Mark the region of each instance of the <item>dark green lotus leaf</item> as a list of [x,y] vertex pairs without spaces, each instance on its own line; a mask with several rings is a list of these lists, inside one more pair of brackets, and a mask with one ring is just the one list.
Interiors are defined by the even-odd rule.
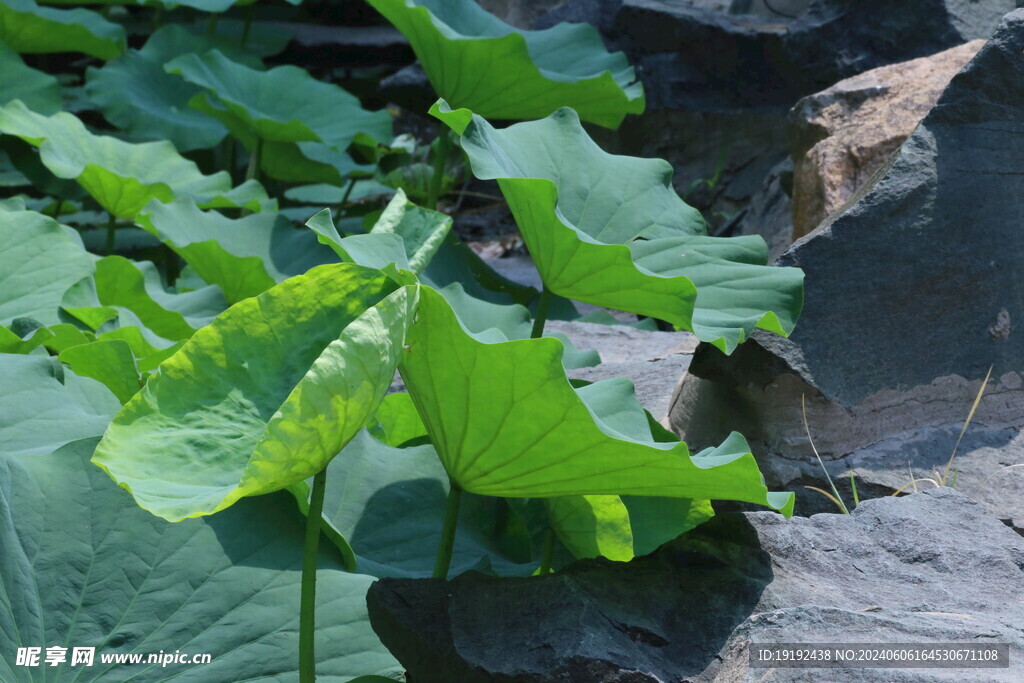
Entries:
[[684,442],[667,443],[634,438],[622,433],[622,424],[633,425],[634,418],[627,416],[600,420],[587,403],[622,398],[623,386],[616,382],[603,382],[576,390],[569,383],[561,363],[562,344],[550,338],[486,344],[464,330],[441,294],[423,287],[416,320],[410,328],[399,369],[449,476],[464,490],[484,495],[508,497],[547,497],[565,495],[633,495],[736,500],[770,506],[791,515],[793,502],[792,494],[768,492],[750,449],[740,435],[734,434],[720,448],[691,455]]
[[400,285],[380,271],[350,264],[321,266],[232,306],[208,326],[195,333],[113,420],[93,459],[133,494],[141,507],[171,521],[218,512],[244,497],[283,489],[318,473],[372,417],[391,383],[406,330],[416,305],[418,285]]
[[436,92],[457,107],[466,107],[492,119],[534,119],[543,117],[564,106],[573,107],[583,120],[616,129],[627,113],[641,114],[646,106],[642,87],[623,53],[609,54],[596,28],[587,24],[562,24],[540,31],[525,31],[511,27],[470,0],[369,0],[370,4],[391,21],[409,41]]
[[188,199],[166,204],[155,201],[146,207],[139,219],[140,225],[178,253],[204,281],[220,286],[229,304],[259,294],[289,277],[303,273],[313,266],[336,262],[336,256],[307,231],[294,229],[290,221],[281,214],[269,213],[255,214],[236,219],[230,219],[214,211],[201,211]]
[[98,13],[83,9],[65,10],[39,6],[32,0],[5,0],[0,5],[0,41],[19,53],[81,52],[102,59],[111,59],[121,53],[126,47],[126,33],[120,25],[107,21]]
[[106,210],[117,217],[134,219],[152,198],[168,203],[176,198],[192,198],[200,206],[216,208],[241,207],[256,211],[262,210],[269,201],[262,187],[251,181],[232,189],[230,176],[223,172],[207,176],[201,173],[196,164],[179,155],[172,144],[166,141],[136,144],[128,143],[113,137],[94,135],[75,116],[61,112],[49,118],[32,112],[16,100],[0,108],[0,132],[17,137],[39,148],[41,162],[58,178],[74,179]]
[[98,381],[78,376],[47,355],[28,355],[0,353],[0,376],[3,382],[3,389],[0,393],[0,463],[8,456],[25,455],[47,455],[67,444],[84,438],[97,437],[104,431],[112,416],[121,408],[118,400]]
[[0,252],[0,325],[7,325],[16,318],[31,318],[46,326],[60,322],[59,309],[65,293],[76,283],[94,272],[93,258],[85,251],[78,233],[46,216],[32,211],[0,211],[0,242],[4,245]]
[[[289,495],[281,493],[246,501],[215,517],[170,524],[142,510],[101,471],[88,462],[95,439],[77,442],[52,455],[39,457],[0,457],[0,539],[4,560],[0,565],[0,582],[11,599],[0,602],[0,632],[9,646],[0,650],[0,680],[10,683],[48,681],[297,681],[298,617],[304,521]],[[342,682],[367,673],[397,676],[401,669],[373,633],[366,611],[365,594],[373,578],[347,573],[332,548],[322,543],[317,580],[317,671],[321,680]],[[96,647],[94,666],[18,667],[15,646],[46,646]],[[211,653],[209,664],[101,664],[101,655],[143,653]]]
[[431,111],[462,135],[462,144],[478,178],[497,179],[544,281],[551,291],[569,298],[667,320],[730,353],[756,326],[786,336],[793,328],[802,306],[802,270],[767,267],[767,249],[761,237],[721,238],[707,237],[701,214],[681,201],[671,184],[672,169],[668,162],[607,154],[590,139],[572,110],[562,109],[543,120],[523,123],[499,131],[468,111],[452,111],[441,101]]
[[51,75],[26,66],[18,54],[0,41],[0,104],[5,104],[12,100],[19,99],[34,111],[46,114],[55,113],[61,109],[61,95],[59,81]]
[[219,143],[227,134],[227,128],[219,121],[189,107],[188,103],[201,89],[163,70],[162,63],[150,57],[143,51],[130,50],[99,69],[91,67],[87,70],[86,93],[107,119],[134,140],[169,140],[179,152],[211,147]]
[[330,210],[324,209],[307,221],[306,225],[317,234],[319,242],[331,248],[341,260],[376,268],[383,268],[392,263],[418,274],[422,274],[450,232],[453,220],[444,213],[419,207],[408,201],[404,192],[399,189],[368,233],[341,237],[334,225]]
[[[188,54],[177,57],[166,64],[165,69],[206,90],[192,99],[191,106],[222,121],[234,135],[251,151],[256,149],[257,141],[261,141],[260,166],[271,177],[289,181],[328,182],[332,180],[319,174],[307,176],[302,169],[303,159],[327,166],[342,162],[343,168],[352,160],[341,161],[345,151],[360,133],[378,140],[391,140],[391,121],[387,111],[371,112],[362,109],[358,99],[335,85],[316,80],[306,70],[290,65],[279,66],[267,71],[258,71],[232,61],[215,49],[203,55]],[[300,147],[305,143],[318,143],[326,146],[326,151],[316,146]]]

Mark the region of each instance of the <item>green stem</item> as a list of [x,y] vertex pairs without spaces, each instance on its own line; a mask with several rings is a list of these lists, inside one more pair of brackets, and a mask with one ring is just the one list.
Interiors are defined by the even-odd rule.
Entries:
[[257,136],[254,148],[250,156],[246,172],[245,179],[246,180],[254,179],[258,181],[260,172],[259,168],[263,142],[262,138],[258,137]]
[[356,183],[355,178],[350,178],[342,197],[338,205],[338,212],[339,218],[345,215],[346,211],[346,204],[353,190]]
[[54,210],[52,216],[53,218],[58,220],[63,210],[63,199],[58,198],[55,204]]
[[240,49],[245,50],[254,16],[254,2],[246,7],[243,29],[240,41]]
[[453,146],[447,129],[442,129],[439,134],[433,162],[433,174],[428,191],[427,207],[436,210],[440,199],[446,165]]
[[206,29],[206,33],[208,36],[212,36],[216,34],[216,30],[219,17],[219,13],[211,13],[208,19]]
[[551,573],[551,568],[553,556],[555,535],[552,529],[548,528],[545,537],[545,543],[543,551],[542,559],[538,574],[542,576]]
[[446,579],[449,570],[456,532],[461,490],[453,480],[450,484],[450,489],[447,500],[441,539],[439,546],[433,574],[434,578]]
[[326,468],[318,473],[314,478],[306,524],[305,545],[301,583],[299,642],[299,665],[300,683],[314,683],[316,677],[314,643],[316,577],[318,548],[321,531],[323,505],[326,482]]
[[109,219],[107,224],[106,247],[106,253],[109,255],[114,253],[116,248],[116,218],[113,214],[109,214]]
[[543,334],[551,298],[551,292],[544,284],[540,297],[531,333],[531,338],[540,338]]
[[235,168],[235,156],[236,142],[234,138],[229,135],[223,139],[221,146],[221,153],[223,169],[228,173],[232,180],[232,184],[237,184],[237,178]]

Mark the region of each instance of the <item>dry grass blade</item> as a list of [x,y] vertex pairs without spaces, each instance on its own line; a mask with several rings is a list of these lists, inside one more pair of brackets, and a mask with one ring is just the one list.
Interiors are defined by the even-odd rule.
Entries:
[[964,435],[974,416],[981,399],[986,388],[992,372],[993,366],[990,367],[983,381],[975,398],[966,420],[960,433],[945,469],[943,476],[940,479],[944,485],[948,478],[950,470],[953,464],[956,453]]
[[842,501],[834,496],[834,495],[818,487],[805,485],[804,488],[815,491],[823,495],[833,502],[844,514],[849,514],[849,513]]
[[805,395],[802,395],[801,400],[803,421],[808,439],[814,453],[825,475],[834,496],[814,487],[805,487],[824,493],[838,505],[841,511],[845,514],[849,514],[849,510],[843,502],[841,497],[817,450],[810,433],[807,417]]

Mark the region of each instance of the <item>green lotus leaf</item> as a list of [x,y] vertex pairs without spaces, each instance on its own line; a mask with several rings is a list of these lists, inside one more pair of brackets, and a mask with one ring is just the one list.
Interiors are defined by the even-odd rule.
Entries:
[[0,104],[5,104],[12,100],[19,99],[35,111],[46,114],[54,113],[61,109],[61,95],[59,82],[55,77],[27,66],[16,52],[0,41]]
[[45,326],[60,322],[59,310],[63,296],[76,283],[94,273],[93,259],[84,249],[80,238],[76,232],[59,224],[51,218],[32,211],[0,211],[0,241],[5,245],[0,252],[0,325],[8,325],[16,318],[24,317],[34,319]]
[[[0,632],[9,646],[0,650],[0,680],[13,683],[47,680],[74,680],[84,683],[112,681],[297,681],[298,616],[304,521],[289,495],[281,493],[246,501],[214,517],[169,524],[136,507],[131,497],[88,461],[95,441],[79,441],[48,457],[0,457],[0,543],[4,549],[0,580],[11,599],[0,601]],[[371,630],[364,598],[373,578],[344,572],[335,551],[323,543],[318,561],[317,599],[324,608],[317,612],[317,672],[323,681],[346,681],[369,672],[396,677],[402,669]],[[24,667],[16,663],[16,645],[47,647],[78,647],[96,647],[93,666]],[[144,655],[161,652],[211,653],[208,664],[103,664],[100,655],[138,653]]]
[[105,118],[135,140],[169,140],[179,152],[207,148],[217,145],[227,134],[227,128],[219,121],[189,107],[188,103],[201,89],[164,71],[162,63],[151,58],[141,51],[130,50],[99,69],[91,67],[87,70],[85,92],[103,114]]
[[[317,80],[303,69],[288,64],[265,71],[258,71],[232,61],[215,49],[202,56],[194,54],[181,55],[166,64],[166,70],[205,90],[191,100],[191,106],[221,121],[252,152],[260,140],[260,166],[270,177],[292,181],[324,182],[330,180],[318,175],[305,175],[302,161],[331,166],[335,160],[324,156],[348,157],[343,153],[360,133],[380,140],[391,139],[391,121],[387,111],[371,112],[362,109],[358,99],[335,85]],[[328,151],[315,146],[300,147],[304,143],[323,143]]]
[[214,211],[200,211],[191,200],[186,199],[167,204],[156,201],[149,204],[139,217],[139,224],[179,254],[204,281],[220,286],[229,304],[260,294],[288,277],[304,273],[313,266],[336,262],[336,257],[330,250],[320,245],[311,233],[303,230],[296,230],[284,215],[272,213],[254,214],[236,219],[230,219]]
[[641,114],[646,106],[642,87],[623,53],[608,54],[597,29],[587,24],[562,24],[540,31],[526,31],[511,27],[470,0],[368,0],[380,12],[406,36],[437,94],[457,106],[471,109],[486,117],[500,119],[534,119],[543,117],[564,106],[575,108],[582,119],[608,128],[617,128],[627,113]]
[[143,325],[165,339],[175,341],[189,338],[195,331],[207,325],[229,305],[218,288],[213,286],[186,293],[172,293],[165,290],[159,271],[151,262],[134,262],[117,255],[103,258],[96,262],[95,284],[98,299],[101,305],[127,308],[136,314]]
[[61,352],[58,356],[59,361],[68,365],[77,375],[94,379],[104,384],[117,398],[123,405],[140,389],[141,381],[132,349],[127,342],[120,340],[101,340],[73,346]]
[[[357,435],[329,465],[323,514],[351,544],[356,555],[358,571],[376,576],[429,577],[432,573],[442,529],[449,482],[433,448],[429,444],[396,449],[372,437],[364,430]],[[496,569],[504,575],[529,575],[537,563],[530,563],[528,539],[505,529],[504,501],[463,494],[452,559],[451,576],[473,569]]]
[[637,496],[622,496],[621,500],[628,510],[633,538],[633,551],[636,556],[642,556],[652,552],[665,543],[709,520],[715,515],[710,500],[702,500]]
[[111,59],[121,53],[126,48],[126,35],[122,26],[108,21],[99,14],[85,9],[64,10],[38,6],[33,0],[5,0],[0,5],[0,41],[19,53],[81,52],[102,59]]
[[231,307],[211,324],[195,333],[115,418],[96,451],[94,461],[131,492],[142,507],[171,521],[218,512],[243,497],[283,489],[318,473],[374,414],[393,379],[398,354],[417,299],[417,285],[401,286],[382,272],[347,263],[319,267]]
[[411,398],[407,392],[400,392],[387,395],[379,407],[372,423],[368,428],[368,432],[383,443],[396,448],[402,447],[412,440],[416,440],[426,437],[426,429],[416,410]]
[[440,212],[419,207],[408,201],[404,192],[398,190],[372,228],[369,233],[352,235],[342,238],[334,225],[330,210],[324,208],[305,224],[316,233],[320,242],[333,250],[341,260],[377,268],[382,268],[392,263],[403,269],[407,269],[419,274],[423,273],[449,233],[452,225],[452,218]]
[[621,401],[628,395],[621,382],[607,381],[574,390],[561,365],[562,347],[558,341],[546,338],[488,344],[464,331],[452,309],[437,292],[423,287],[416,321],[410,328],[399,369],[449,476],[464,490],[484,495],[508,497],[547,497],[565,495],[632,495],[735,500],[770,506],[791,515],[793,502],[792,494],[768,492],[750,449],[740,435],[734,434],[721,446],[692,456],[685,444],[636,439],[622,433],[622,423],[633,424],[628,415],[611,421],[598,418],[588,404],[601,400]]
[[226,207],[243,207],[256,211],[263,209],[267,199],[265,191],[252,181],[232,189],[230,176],[223,172],[207,176],[192,162],[179,155],[172,144],[166,141],[136,144],[128,143],[113,137],[91,134],[77,117],[64,112],[48,117],[31,112],[18,100],[0,108],[0,132],[17,137],[39,148],[41,162],[58,178],[74,179],[107,211],[120,218],[135,218],[151,199],[167,202],[183,197],[193,198],[200,206],[217,208]]
[[120,407],[118,400],[98,381],[78,376],[48,356],[12,354],[2,353],[0,357],[0,375],[3,379],[3,390],[0,397],[0,462],[7,456],[26,455],[47,455],[72,442],[86,438],[99,436]]
[[552,292],[572,299],[659,318],[690,331],[729,354],[756,326],[788,336],[802,307],[802,270],[767,267],[767,246],[760,237],[708,238],[700,213],[682,201],[671,186],[672,169],[668,162],[607,154],[590,139],[572,110],[562,109],[543,120],[523,123],[498,131],[481,118],[464,111],[453,112],[441,101],[431,111],[462,135],[462,145],[478,178],[497,179],[545,283]]
[[545,500],[552,530],[575,558],[589,558],[602,556],[611,560],[628,561],[634,557],[632,533],[628,511],[618,496],[605,495],[591,496],[556,496]]

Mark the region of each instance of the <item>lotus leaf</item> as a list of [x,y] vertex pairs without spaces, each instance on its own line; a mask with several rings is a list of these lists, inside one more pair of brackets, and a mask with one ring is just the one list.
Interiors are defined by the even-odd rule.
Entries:
[[126,47],[126,34],[122,27],[103,18],[100,14],[84,9],[65,10],[39,6],[32,0],[4,0],[0,5],[0,41],[19,53],[81,52],[102,59],[111,59],[121,53]]
[[[287,494],[276,494],[244,502],[216,517],[170,524],[139,509],[128,495],[88,461],[96,439],[78,441],[52,455],[39,457],[0,457],[0,543],[5,561],[0,564],[0,580],[11,600],[0,601],[0,633],[8,644],[97,648],[93,666],[46,668],[47,680],[105,681],[116,680],[275,681],[296,679],[297,615],[304,521]],[[318,559],[317,595],[324,607],[318,615],[317,668],[323,680],[346,681],[367,672],[397,676],[401,669],[372,632],[366,610],[365,593],[373,579],[344,572],[335,552],[325,546]],[[101,664],[101,654],[178,652],[213,654],[210,664]],[[14,646],[0,651],[0,681],[18,683],[41,680],[42,669],[16,665]]]
[[564,105],[575,109],[583,120],[616,129],[627,113],[641,114],[646,106],[642,87],[623,53],[608,53],[596,29],[588,24],[562,24],[540,31],[526,31],[512,28],[470,0],[368,0],[371,4],[398,28],[409,41],[436,92],[457,107],[469,108],[491,119],[534,119],[546,116]]
[[93,459],[133,494],[140,506],[171,521],[219,512],[241,498],[285,488],[319,472],[374,414],[389,386],[417,296],[417,285],[400,285],[380,271],[350,264],[321,266],[232,306],[211,324],[195,333],[113,420]]
[[0,41],[0,104],[5,104],[12,100],[19,99],[36,112],[47,114],[61,110],[61,94],[58,80],[50,75],[27,66],[16,52]]
[[77,117],[64,112],[48,117],[33,113],[18,100],[0,108],[0,132],[17,137],[39,148],[41,161],[57,178],[74,179],[106,210],[117,217],[133,219],[151,199],[169,202],[178,197],[192,197],[200,206],[219,207],[243,207],[259,211],[267,200],[265,191],[256,183],[250,182],[233,189],[227,172],[203,175],[194,163],[179,155],[172,144],[166,141],[136,144],[128,143],[113,137],[91,134]]
[[518,124],[499,131],[466,110],[452,111],[441,101],[431,111],[459,133],[476,177],[498,180],[546,286],[556,294],[598,305],[659,318],[689,330],[729,354],[757,326],[785,336],[792,330],[802,305],[802,270],[767,267],[767,246],[760,237],[708,238],[701,214],[681,200],[671,186],[672,167],[666,162],[607,154],[590,139],[572,110],[562,109],[543,120]]
[[631,438],[597,417],[587,403],[602,400],[622,400],[622,384],[603,382],[575,391],[566,378],[561,363],[562,343],[546,338],[486,344],[466,331],[440,293],[423,287],[416,321],[411,326],[399,369],[449,476],[464,490],[484,495],[510,497],[545,497],[565,495],[633,495],[736,500],[764,505],[792,514],[793,495],[769,492],[743,437],[734,433],[719,447],[691,455],[685,444]]

